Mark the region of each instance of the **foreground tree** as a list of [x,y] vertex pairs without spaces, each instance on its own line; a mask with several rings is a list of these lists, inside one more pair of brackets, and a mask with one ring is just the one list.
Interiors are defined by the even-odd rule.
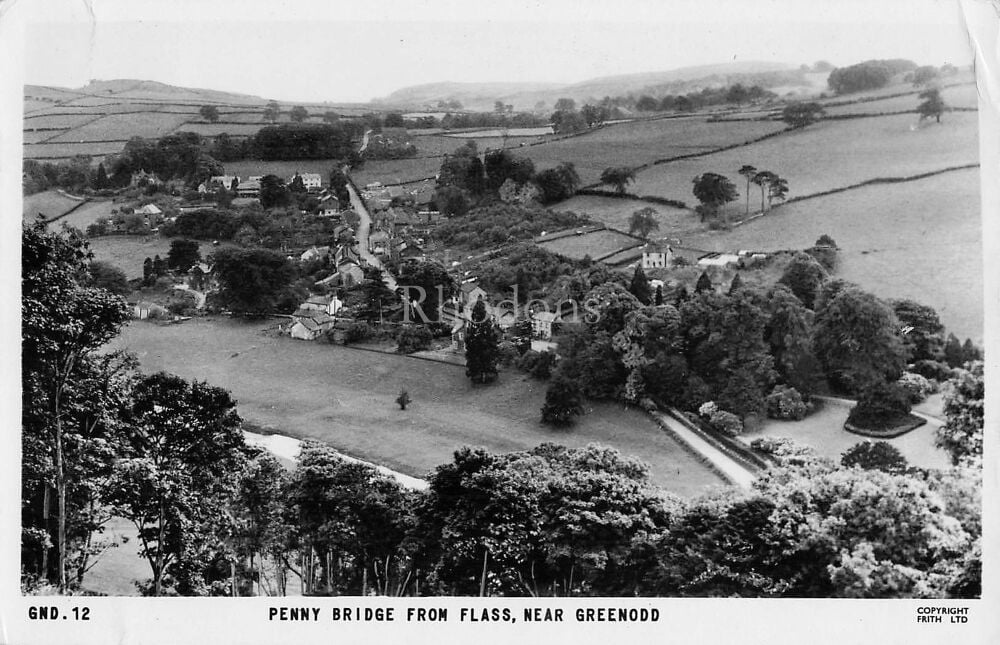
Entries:
[[86,242],[72,233],[53,233],[41,223],[22,230],[21,318],[23,491],[26,549],[38,575],[52,582],[62,594],[70,588],[70,541],[89,541],[89,530],[75,525],[84,509],[74,505],[74,488],[86,479],[80,469],[86,461],[91,440],[102,440],[101,434],[111,421],[102,412],[103,407],[93,389],[83,386],[84,376],[108,394],[114,370],[94,358],[96,351],[116,335],[129,316],[125,301],[105,289],[81,286],[81,278],[85,279],[90,252]]
[[409,573],[404,542],[411,526],[411,512],[416,505],[412,494],[402,488],[397,481],[364,464],[348,462],[329,446],[313,441],[303,442],[296,468],[285,491],[288,516],[292,518],[293,544],[299,555],[297,569],[301,576],[305,593],[311,595],[401,595],[408,584]]
[[485,301],[479,300],[473,308],[467,325],[466,346],[466,356],[467,376],[475,383],[485,384],[491,382],[497,378],[497,366],[499,359],[499,333],[491,316],[487,313]]
[[210,565],[224,550],[222,537],[231,530],[226,509],[236,490],[238,480],[232,476],[245,468],[246,455],[240,419],[228,391],[197,382],[190,383],[173,375],[158,373],[141,379],[134,391],[128,450],[116,464],[113,488],[108,500],[119,514],[133,522],[138,530],[142,556],[149,562],[153,576],[148,592],[155,596],[162,595],[167,588],[182,595],[207,595],[211,593]]
[[948,421],[936,431],[935,444],[948,451],[954,464],[966,463],[981,464],[983,453],[984,405],[985,388],[984,383],[983,362],[975,361],[967,364],[946,386],[944,413]]

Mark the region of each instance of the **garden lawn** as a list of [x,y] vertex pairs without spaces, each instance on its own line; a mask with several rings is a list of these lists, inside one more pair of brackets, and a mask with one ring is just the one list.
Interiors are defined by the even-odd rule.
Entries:
[[881,298],[910,298],[934,308],[949,331],[982,344],[984,329],[982,242],[978,169],[967,169],[910,182],[870,186],[779,207],[763,217],[729,231],[706,232],[684,238],[684,245],[714,251],[749,249],[761,250],[800,249],[811,246],[821,234],[830,234],[841,248],[839,269],[834,275],[855,282]]
[[[851,405],[827,401],[823,401],[819,409],[801,421],[786,421],[767,419],[760,430],[746,433],[738,438],[748,444],[754,439],[764,435],[788,438],[816,449],[819,454],[839,461],[843,453],[856,444],[863,442],[868,438],[845,431],[843,425],[847,418]],[[897,438],[884,440],[898,449],[912,466],[947,469],[950,465],[948,453],[934,446],[934,426],[929,422]]]
[[[728,207],[733,214],[744,212],[746,182],[736,171],[745,164],[772,171],[788,180],[790,198],[846,186],[879,177],[904,177],[948,167],[978,162],[978,113],[949,113],[940,124],[926,122],[918,127],[916,114],[910,114],[839,121],[825,121],[748,146],[695,158],[659,165],[640,172],[629,191],[641,195],[654,195],[694,203],[691,179],[707,171],[725,175],[737,186],[740,197]],[[757,186],[750,184],[750,205],[752,210],[760,208],[760,192]]]
[[[588,404],[589,413],[569,430],[553,429],[539,422],[546,383],[529,379],[515,370],[503,370],[497,384],[473,387],[461,367],[413,358],[277,337],[263,332],[275,322],[248,323],[226,319],[194,319],[177,326],[133,321],[112,345],[136,353],[145,372],[167,370],[189,379],[200,379],[232,391],[242,417],[259,427],[290,436],[322,440],[346,454],[387,466],[412,476],[425,477],[435,466],[452,461],[454,451],[465,445],[483,447],[494,452],[520,451],[547,441],[577,447],[596,441],[649,463],[653,481],[673,493],[690,497],[724,482],[664,432],[644,413],[615,404]],[[393,402],[402,387],[408,390],[413,402],[404,412]]]

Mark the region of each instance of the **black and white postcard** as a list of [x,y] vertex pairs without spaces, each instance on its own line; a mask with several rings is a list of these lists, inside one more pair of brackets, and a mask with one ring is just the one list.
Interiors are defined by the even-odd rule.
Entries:
[[362,642],[965,643],[997,643],[997,415],[995,408],[1000,140],[999,4],[991,0],[651,1],[128,2],[117,0],[10,0],[0,5],[2,112],[0,175],[5,346],[0,522],[0,643],[358,643]]

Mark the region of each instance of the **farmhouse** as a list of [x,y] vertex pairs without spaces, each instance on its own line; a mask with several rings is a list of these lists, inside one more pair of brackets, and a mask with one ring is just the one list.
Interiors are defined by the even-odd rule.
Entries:
[[328,295],[313,295],[300,305],[298,311],[308,311],[313,310],[325,313],[332,316],[336,315],[344,304],[336,296]]
[[643,249],[642,258],[642,269],[646,269],[665,268],[671,265],[673,257],[673,249],[668,245],[661,245],[651,244]]
[[291,337],[304,340],[314,340],[323,334],[333,326],[334,322],[334,318],[325,312],[312,309],[305,309],[299,308],[293,315],[293,322],[289,330]]

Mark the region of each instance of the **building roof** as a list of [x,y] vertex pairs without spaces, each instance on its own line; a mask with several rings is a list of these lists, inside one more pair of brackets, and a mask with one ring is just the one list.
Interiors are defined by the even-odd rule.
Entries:
[[473,282],[463,282],[460,286],[460,290],[465,293],[470,293],[477,289],[483,290],[476,282],[472,281]]
[[532,313],[532,320],[538,320],[544,322],[555,322],[559,317],[558,313],[554,312],[542,311],[544,312]]
[[155,215],[162,214],[162,210],[158,208],[155,204],[148,204],[139,208],[134,211],[136,214],[151,215]]
[[332,301],[333,297],[328,295],[314,295],[309,297],[305,302],[309,304],[315,304],[328,305]]

